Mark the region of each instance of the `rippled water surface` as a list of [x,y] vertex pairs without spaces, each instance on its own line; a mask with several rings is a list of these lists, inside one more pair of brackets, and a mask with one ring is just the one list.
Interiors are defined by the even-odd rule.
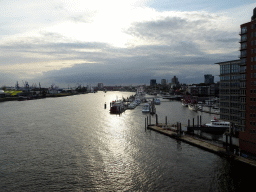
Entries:
[[[253,184],[252,177],[247,176],[251,169],[243,165],[228,161],[218,156],[152,131],[145,130],[145,119],[146,115],[141,113],[142,105],[133,110],[127,110],[119,116],[109,114],[109,103],[119,97],[127,97],[135,93],[123,92],[97,92],[99,93],[57,98],[49,98],[38,100],[5,102],[0,104],[0,185],[1,191],[124,191],[239,191]],[[209,122],[214,116],[206,113],[198,114],[183,107],[180,102],[166,100],[162,100],[161,105],[157,106],[157,113],[159,117],[159,122],[165,122],[165,116],[168,116],[168,123],[174,123],[178,121],[186,125],[188,119],[196,118],[197,115],[201,115],[204,123]],[[108,109],[103,109],[106,102]],[[153,116],[152,122],[156,121]]]

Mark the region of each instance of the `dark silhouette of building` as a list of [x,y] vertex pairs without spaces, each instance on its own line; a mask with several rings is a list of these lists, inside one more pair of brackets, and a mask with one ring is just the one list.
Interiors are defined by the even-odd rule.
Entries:
[[210,75],[212,74],[207,74],[205,75],[204,76],[204,83],[207,84],[213,84],[214,82],[214,76]]
[[156,79],[151,79],[150,82],[150,86],[156,86]]

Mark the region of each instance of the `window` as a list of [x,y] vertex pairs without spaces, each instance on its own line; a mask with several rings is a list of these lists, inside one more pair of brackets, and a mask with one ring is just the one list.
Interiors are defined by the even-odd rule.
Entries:
[[252,23],[251,25],[251,29],[254,29],[254,25]]
[[253,46],[253,41],[251,41],[251,46]]
[[252,66],[254,65],[251,65],[251,69],[252,71],[254,67]]
[[253,62],[253,57],[251,57],[251,62]]
[[251,34],[251,38],[253,38],[253,31]]
[[253,48],[252,50],[251,48],[251,54],[255,53],[254,52]]

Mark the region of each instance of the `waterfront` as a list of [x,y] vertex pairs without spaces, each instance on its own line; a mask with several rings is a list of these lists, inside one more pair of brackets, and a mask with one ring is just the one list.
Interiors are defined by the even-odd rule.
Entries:
[[[0,113],[1,133],[0,147],[1,153],[1,177],[0,186],[3,191],[51,191],[55,190],[70,191],[192,191],[240,191],[253,186],[253,178],[249,179],[249,167],[229,161],[216,155],[165,136],[151,131],[145,131],[144,124],[146,115],[142,114],[142,105],[133,110],[127,110],[119,116],[109,114],[109,103],[118,96],[126,98],[135,93],[123,92],[99,92],[83,95],[78,95],[66,97],[24,101],[16,101],[0,103],[1,109]],[[168,123],[174,123],[179,121],[183,124],[187,124],[187,119],[196,118],[197,115],[201,115],[204,123],[208,122],[215,116],[207,113],[193,112],[182,106],[180,102],[166,100],[162,100],[161,105],[155,107],[159,118],[159,122],[165,122],[165,116],[168,116]],[[108,109],[103,109],[106,102]]]

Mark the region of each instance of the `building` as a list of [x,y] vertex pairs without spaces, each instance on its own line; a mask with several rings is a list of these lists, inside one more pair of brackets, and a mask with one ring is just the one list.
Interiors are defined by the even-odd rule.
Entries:
[[162,86],[166,86],[167,84],[167,80],[165,79],[161,79],[161,84]]
[[[240,150],[250,153],[256,154],[256,95],[256,8],[254,8],[252,17],[250,22],[242,24],[240,27],[241,28],[240,37],[241,35],[240,44],[240,53],[241,65],[240,69],[241,73],[241,96],[240,100],[246,104],[242,109],[245,121],[245,126],[244,130],[239,133],[239,138]],[[246,113],[245,111],[246,108]]]
[[103,89],[103,83],[98,83],[98,89]]
[[208,86],[202,85],[198,84],[200,85],[196,85],[188,86],[186,91],[190,94],[194,96],[206,97],[211,96],[217,96],[216,93],[217,86],[216,88],[215,84]]
[[156,86],[156,79],[151,79],[150,82],[150,86]]
[[179,82],[177,77],[175,75],[171,80],[172,87],[173,86],[175,86],[179,85]]
[[204,76],[204,83],[207,84],[213,84],[214,82],[214,76],[210,75],[212,74],[207,74],[205,75]]
[[245,123],[243,118],[241,114],[245,112],[241,110],[244,105],[244,104],[240,99],[241,93],[240,89],[241,85],[241,80],[240,76],[241,68],[241,64],[240,60],[232,60],[234,61],[229,61],[217,63],[215,63],[220,65],[220,84],[219,88],[220,108],[220,119],[222,120],[231,122],[235,127],[242,131],[244,130],[244,125]]

